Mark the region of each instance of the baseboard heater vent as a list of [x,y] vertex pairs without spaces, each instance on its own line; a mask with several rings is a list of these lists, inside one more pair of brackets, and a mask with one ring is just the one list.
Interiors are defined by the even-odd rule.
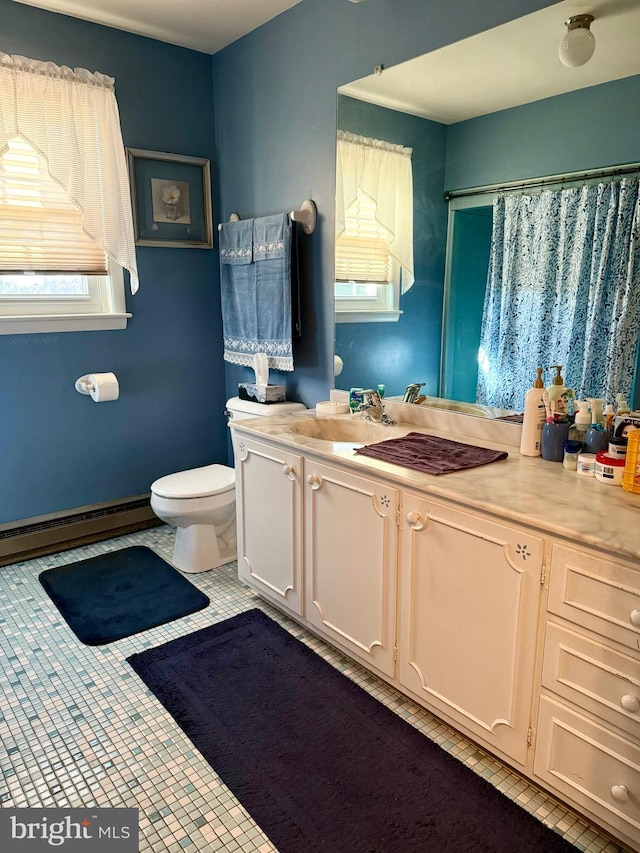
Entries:
[[22,561],[121,535],[162,524],[150,508],[150,494],[137,496],[114,502],[107,502],[58,513],[27,519],[23,521],[0,525],[0,566]]

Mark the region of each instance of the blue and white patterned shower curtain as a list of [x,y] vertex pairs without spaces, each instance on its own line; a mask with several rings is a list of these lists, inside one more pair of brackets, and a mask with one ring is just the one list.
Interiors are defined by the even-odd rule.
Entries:
[[551,365],[564,365],[565,386],[575,389],[577,398],[600,397],[611,403],[617,393],[631,394],[640,322],[640,179],[636,178],[543,192],[533,195],[498,196],[494,205],[492,242],[480,344],[477,398],[479,403],[522,411],[525,391],[532,386],[536,366],[544,367],[545,386],[551,382]]

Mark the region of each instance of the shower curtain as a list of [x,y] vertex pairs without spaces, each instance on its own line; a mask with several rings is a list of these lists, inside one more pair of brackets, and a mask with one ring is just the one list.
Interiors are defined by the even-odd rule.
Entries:
[[492,241],[480,343],[477,396],[478,403],[522,411],[525,391],[532,386],[536,366],[544,367],[545,386],[551,382],[551,365],[563,365],[566,386],[574,389],[578,399],[601,397],[612,403],[617,393],[631,394],[640,323],[640,177],[540,192],[534,195],[499,195],[494,204]]

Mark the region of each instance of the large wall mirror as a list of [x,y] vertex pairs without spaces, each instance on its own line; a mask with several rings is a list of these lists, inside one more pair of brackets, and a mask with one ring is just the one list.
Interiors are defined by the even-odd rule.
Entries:
[[[557,176],[555,186],[563,185],[558,176],[584,175],[584,183],[600,181],[597,172],[640,162],[640,52],[636,46],[640,25],[639,0],[599,0],[586,4],[573,0],[566,1],[411,61],[348,84],[338,90],[338,132],[412,149],[414,284],[399,296],[398,310],[368,319],[353,313],[337,298],[335,319],[336,388],[386,386],[387,396],[401,400],[409,383],[422,383],[421,394],[463,402],[468,414],[492,415],[491,409],[477,405],[478,353],[491,242],[494,197],[511,183]],[[579,67],[565,67],[558,58],[558,46],[566,32],[565,19],[587,12],[595,16],[591,28],[597,44],[591,60]],[[636,363],[632,387],[620,388],[640,407],[636,343],[631,354]],[[551,364],[529,364],[532,380],[537,366],[544,366],[545,386],[552,378]],[[517,399],[505,409],[521,412],[522,402]]]

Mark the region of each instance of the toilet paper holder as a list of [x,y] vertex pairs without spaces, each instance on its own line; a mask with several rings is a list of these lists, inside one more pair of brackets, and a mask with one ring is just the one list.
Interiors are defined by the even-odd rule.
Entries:
[[76,380],[75,385],[75,390],[84,395],[91,396],[94,402],[100,402],[112,400],[117,400],[119,396],[119,383],[114,373],[93,373],[83,375]]

